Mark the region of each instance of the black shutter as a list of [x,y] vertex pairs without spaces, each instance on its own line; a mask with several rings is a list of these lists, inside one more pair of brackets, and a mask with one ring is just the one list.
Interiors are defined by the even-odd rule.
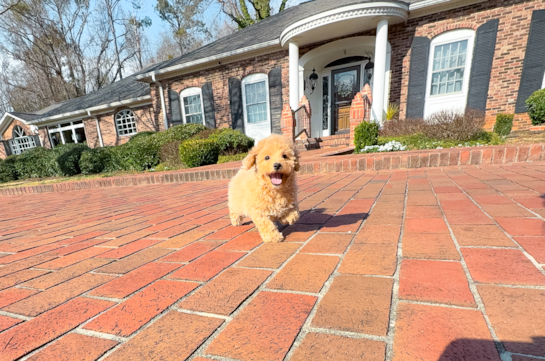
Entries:
[[271,129],[272,133],[281,134],[281,126],[280,124],[283,107],[282,92],[282,71],[280,67],[271,70],[268,75],[269,85],[269,98],[270,102],[271,122]]
[[212,129],[216,128],[214,98],[213,93],[212,82],[208,82],[203,85],[202,89],[203,103],[204,108],[205,124],[208,128],[212,128]]
[[430,40],[426,37],[415,37],[412,42],[411,49],[408,92],[406,118],[423,118],[424,114],[424,107],[426,91],[427,74],[430,44]]
[[230,102],[231,118],[231,125],[232,129],[238,130],[244,133],[243,105],[242,98],[242,94],[241,81],[236,78],[229,78],[228,81]]
[[42,145],[40,140],[40,136],[38,135],[32,135],[32,136],[34,139],[36,146],[37,147],[41,147]]
[[2,141],[0,142],[2,142],[5,149],[6,155],[9,156],[12,154],[10,146],[8,141],[6,140]]
[[470,77],[467,104],[467,108],[486,111],[486,106],[488,94],[492,64],[494,56],[499,19],[495,19],[485,23],[478,28],[476,34],[476,39],[474,47],[474,52]]
[[168,94],[170,107],[170,119],[172,123],[173,126],[183,124],[181,109],[180,98],[179,94],[176,91],[172,90],[168,90]]
[[542,84],[545,68],[545,10],[535,10],[533,12],[522,72],[521,79],[515,111],[515,113],[523,113],[527,111],[525,102],[533,92],[540,89]]

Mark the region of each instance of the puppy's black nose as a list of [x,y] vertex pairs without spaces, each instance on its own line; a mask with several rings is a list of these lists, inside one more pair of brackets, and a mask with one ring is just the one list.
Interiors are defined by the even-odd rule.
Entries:
[[277,171],[283,166],[279,163],[275,163],[274,166],[275,171]]

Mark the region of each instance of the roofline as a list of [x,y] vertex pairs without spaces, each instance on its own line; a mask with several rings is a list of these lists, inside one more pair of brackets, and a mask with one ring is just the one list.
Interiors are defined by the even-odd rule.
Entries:
[[26,125],[30,125],[29,121],[28,121],[16,116],[9,112],[5,112],[1,119],[0,120],[0,140],[4,139],[3,138],[2,135],[5,130],[8,127],[6,126],[12,122],[8,122],[7,124],[3,124],[6,122],[6,118],[9,117],[13,120],[14,119],[19,121]]
[[147,95],[145,96],[128,99],[110,103],[104,104],[97,106],[83,109],[72,112],[69,112],[49,117],[36,119],[27,123],[30,124],[36,124],[48,122],[50,121],[61,120],[65,118],[78,116],[79,115],[86,115],[90,112],[98,111],[111,110],[109,109],[125,105],[129,105],[135,103],[143,102],[143,101],[150,100],[150,102],[144,102],[144,104],[148,104],[151,103],[151,95]]
[[339,7],[310,16],[295,22],[286,27],[282,32],[280,36],[280,41],[282,46],[292,38],[305,32],[326,25],[349,19],[380,15],[385,16],[400,17],[406,21],[408,17],[409,4],[403,1],[391,0],[377,2],[366,2]]
[[189,62],[172,66],[158,70],[149,72],[136,76],[137,80],[147,81],[151,81],[153,76],[155,76],[167,73],[181,70],[223,59],[247,53],[254,51],[261,50],[266,48],[276,46],[281,44],[278,38],[273,40],[238,49],[231,51]]
[[[244,54],[274,46],[281,45],[282,34],[279,38],[265,42],[208,57],[203,58],[189,62],[175,65],[158,70],[148,72],[135,76],[137,80],[148,82],[152,81],[152,76],[157,76],[178,71],[189,69],[200,65],[202,66],[212,62],[217,61],[231,57]],[[411,4],[408,4],[409,18],[411,11],[420,10],[427,8],[450,3],[453,0],[424,0],[419,2]],[[486,1],[484,0],[462,0],[459,2],[465,2],[476,3]],[[385,0],[384,3],[405,3],[404,1],[396,0],[389,1]],[[291,28],[295,23],[289,25],[286,29]],[[217,66],[222,64],[213,64]],[[367,5],[370,3],[362,3]],[[202,69],[197,69],[194,71],[201,70]],[[285,30],[281,33],[284,34]],[[457,6],[463,6],[462,4]]]

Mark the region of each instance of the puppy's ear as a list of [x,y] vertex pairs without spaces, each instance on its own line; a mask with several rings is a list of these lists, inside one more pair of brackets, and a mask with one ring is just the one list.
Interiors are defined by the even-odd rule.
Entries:
[[294,165],[294,169],[295,171],[299,171],[300,167],[300,160],[299,153],[294,143],[293,142],[291,146],[294,153],[295,159]]
[[242,164],[244,169],[247,170],[251,169],[255,164],[256,163],[256,159],[258,152],[258,146],[256,145],[250,150],[248,155],[243,159]]

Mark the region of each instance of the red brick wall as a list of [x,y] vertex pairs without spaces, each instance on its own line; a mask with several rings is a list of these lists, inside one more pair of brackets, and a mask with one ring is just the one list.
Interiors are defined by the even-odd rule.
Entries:
[[2,134],[2,139],[4,140],[8,140],[13,138],[13,128],[17,125],[21,126],[24,130],[26,134],[27,135],[31,135],[33,134],[30,129],[30,127],[19,121],[15,119],[13,119],[11,123]]
[[[175,77],[167,79],[161,81],[164,91],[168,117],[170,122],[170,105],[168,97],[168,91],[171,90],[178,92],[190,87],[201,87],[207,82],[211,81],[213,88],[216,117],[216,127],[220,128],[229,127],[231,122],[228,81],[230,77],[241,79],[250,74],[257,73],[263,73],[267,74],[274,68],[281,67],[282,71],[282,95],[284,104],[289,102],[288,75],[289,77],[288,56],[287,49],[282,51],[253,58],[239,61],[194,73]],[[156,113],[160,122],[163,122],[162,117],[160,100],[156,86],[152,84],[152,96]]]
[[[514,113],[531,19],[532,11],[545,8],[545,0],[522,1],[506,0],[492,0],[477,4],[409,20],[406,24],[401,24],[390,27],[389,32],[389,40],[392,46],[392,60],[391,64],[392,78],[390,101],[400,103],[400,117],[405,116],[410,58],[410,46],[414,36],[426,36],[431,39],[443,32],[459,28],[469,28],[476,29],[485,22],[495,18],[500,19],[494,58],[492,67],[488,101],[486,108],[487,124],[490,128],[495,122],[496,113]],[[527,129],[531,125],[527,116],[517,115],[513,130]]]
[[[120,108],[115,111],[97,116],[104,145],[105,146],[114,146],[124,144],[129,140],[131,136],[118,136],[115,126],[114,116],[119,110],[128,108]],[[164,130],[164,126],[156,119],[152,105],[147,105],[139,107],[131,108],[135,114],[136,118],[137,131],[155,131]],[[84,118],[84,123],[87,141],[88,146],[92,148],[100,147],[100,142],[97,131],[95,118]]]

